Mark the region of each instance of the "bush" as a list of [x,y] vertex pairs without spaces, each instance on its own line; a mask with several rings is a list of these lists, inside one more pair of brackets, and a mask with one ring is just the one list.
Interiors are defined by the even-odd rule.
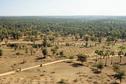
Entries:
[[69,59],[74,59],[74,56],[69,56]]
[[64,57],[64,53],[65,52],[61,51],[59,53],[61,57]]
[[118,71],[113,75],[115,79],[116,79],[120,80],[120,84],[121,84],[121,82],[125,75],[125,72],[123,71],[119,71],[121,70]]
[[67,84],[64,79],[61,79],[61,80],[56,83],[58,84]]
[[78,54],[77,57],[77,61],[80,61],[82,63],[86,61],[87,61],[87,56],[82,54]]
[[68,43],[66,43],[66,46],[70,46],[70,44]]
[[57,50],[55,48],[51,49],[51,50],[54,56],[54,54],[55,54]]
[[32,46],[33,48],[37,48],[39,46],[37,44],[33,44]]
[[113,71],[117,72],[118,71],[120,70],[120,66],[118,64],[114,64],[113,67]]
[[101,69],[102,70],[104,65],[102,64],[104,63],[99,62],[101,63],[97,63],[93,65],[92,71],[95,73],[101,73]]
[[16,55],[22,55],[20,52],[16,52]]

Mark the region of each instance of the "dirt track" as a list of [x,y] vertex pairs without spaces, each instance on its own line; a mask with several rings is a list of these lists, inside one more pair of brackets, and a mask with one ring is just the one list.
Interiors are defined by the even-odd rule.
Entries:
[[[56,61],[43,64],[41,65],[44,66],[51,65],[52,64],[62,62],[72,60],[70,59],[63,59],[65,60],[60,60]],[[17,72],[18,71],[12,71],[8,72],[0,74],[0,78],[2,76],[13,74]],[[40,67],[40,65],[36,65],[37,66],[35,66],[30,67],[26,68],[20,70],[23,71],[35,68]]]

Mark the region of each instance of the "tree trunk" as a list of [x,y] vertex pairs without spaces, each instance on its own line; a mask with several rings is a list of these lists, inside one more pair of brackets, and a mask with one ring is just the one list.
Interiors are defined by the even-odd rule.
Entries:
[[113,63],[113,57],[112,59],[113,55],[111,58],[111,66]]
[[122,80],[121,78],[120,80],[120,84],[121,84]]
[[107,55],[105,58],[105,66],[107,66]]
[[121,63],[122,59],[122,56],[120,54],[120,59],[119,63]]
[[96,57],[96,63],[98,60],[97,55]]

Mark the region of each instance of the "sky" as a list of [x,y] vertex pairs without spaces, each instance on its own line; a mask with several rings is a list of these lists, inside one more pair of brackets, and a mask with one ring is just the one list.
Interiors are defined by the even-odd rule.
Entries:
[[97,15],[114,16],[126,16],[126,0],[0,0],[0,16],[65,16],[82,15]]

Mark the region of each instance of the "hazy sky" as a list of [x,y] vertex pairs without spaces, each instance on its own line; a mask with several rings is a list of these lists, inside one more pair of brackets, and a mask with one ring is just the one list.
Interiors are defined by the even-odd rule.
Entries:
[[126,15],[126,0],[0,0],[0,16],[41,16],[46,15],[50,16],[55,15],[117,15],[115,16],[122,15]]

